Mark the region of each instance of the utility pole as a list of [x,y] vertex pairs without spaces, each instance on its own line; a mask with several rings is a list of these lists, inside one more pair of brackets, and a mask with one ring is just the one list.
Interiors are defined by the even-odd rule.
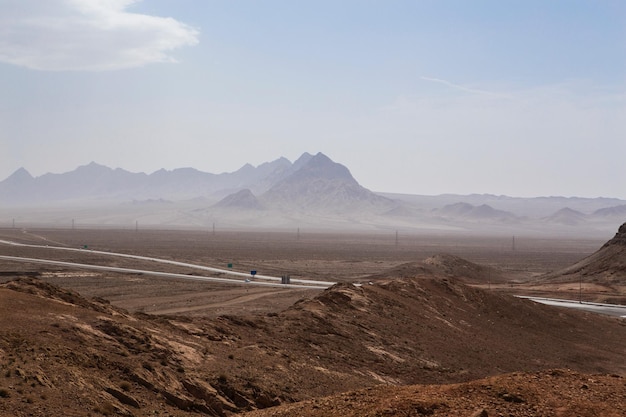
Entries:
[[579,273],[579,303],[582,304],[582,274]]
[[399,243],[398,229],[397,231],[396,229],[395,236],[395,246],[398,247]]

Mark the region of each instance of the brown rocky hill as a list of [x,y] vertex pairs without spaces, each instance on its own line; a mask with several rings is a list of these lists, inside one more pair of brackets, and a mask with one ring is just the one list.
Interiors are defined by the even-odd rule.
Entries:
[[542,280],[548,280],[552,282],[577,282],[581,280],[584,282],[590,282],[607,285],[626,285],[626,222],[619,227],[614,237],[607,242],[597,251],[588,257],[569,267],[559,271],[545,275]]
[[0,361],[2,372],[0,383],[0,416],[62,416],[117,415],[129,416],[160,415],[188,415],[177,414],[180,409],[220,416],[227,410],[237,410],[238,406],[224,397],[196,370],[203,361],[211,357],[206,348],[187,332],[167,322],[147,317],[137,318],[111,306],[103,300],[86,300],[74,292],[60,289],[35,279],[21,279],[2,285],[0,290]]
[[328,416],[361,417],[396,416],[487,417],[493,416],[528,417],[542,416],[619,417],[626,415],[626,384],[624,378],[617,375],[587,375],[565,370],[551,370],[534,373],[516,373],[486,378],[466,383],[447,385],[416,385],[403,387],[381,386],[282,406],[274,408],[246,413],[245,417],[324,417]]
[[[424,276],[401,279],[381,280],[374,284],[357,287],[351,284],[339,284],[314,299],[301,302],[284,312],[275,326],[280,340],[291,335],[291,346],[310,350],[312,362],[334,374],[349,376],[363,372],[381,382],[397,384],[457,382],[515,370],[534,370],[564,366],[588,372],[625,372],[626,368],[622,356],[626,350],[622,343],[626,330],[621,322],[598,316],[551,309],[509,296],[470,287],[455,280],[433,276]],[[595,361],[603,357],[612,357],[615,361]],[[601,355],[589,354],[600,347]],[[607,334],[616,341],[606,343]],[[598,332],[597,325],[604,328]]]
[[281,313],[258,317],[221,316],[217,319],[132,315],[98,299],[88,300],[73,292],[55,287],[37,279],[25,278],[0,285],[0,415],[22,416],[78,415],[177,416],[204,415],[220,416],[385,384],[454,383],[515,371],[535,371],[553,368],[570,368],[579,372],[626,373],[623,321],[574,311],[558,310],[523,300],[466,286],[460,282],[434,273],[417,271],[402,278],[381,278],[362,286],[338,284],[314,298],[301,301]]
[[421,276],[437,276],[441,278],[449,278],[467,284],[487,284],[490,282],[499,283],[510,282],[513,274],[504,272],[496,268],[478,264],[466,260],[460,257],[450,254],[440,253],[420,261],[405,263],[378,274],[374,274],[367,277],[370,281],[384,280],[402,278],[409,278]]
[[461,279],[464,283],[481,284],[485,284],[489,282],[505,282],[511,280],[506,274],[496,268],[478,264],[468,261],[460,257],[448,254],[438,254],[422,261],[434,270],[450,278]]

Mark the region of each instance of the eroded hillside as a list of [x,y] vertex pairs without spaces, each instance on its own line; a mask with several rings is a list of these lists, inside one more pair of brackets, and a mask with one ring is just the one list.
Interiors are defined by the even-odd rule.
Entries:
[[558,287],[565,289],[569,286],[570,290],[577,290],[579,286],[583,288],[583,295],[590,293],[596,293],[595,299],[587,301],[600,301],[621,304],[626,304],[626,222],[620,226],[613,238],[609,240],[591,255],[568,267],[542,276],[537,281],[540,285]]
[[55,415],[225,415],[384,384],[444,383],[459,382],[501,373],[566,367],[582,372],[625,373],[623,342],[626,332],[623,321],[582,313],[562,311],[467,286],[455,280],[407,268],[403,278],[379,277],[364,285],[340,284],[309,300],[303,300],[283,312],[259,317],[224,316],[214,319],[129,314],[98,299],[88,300],[73,292],[28,277],[9,282],[0,287],[0,363],[2,367],[0,414],[44,416]]
[[623,417],[626,413],[626,385],[623,377],[616,375],[587,375],[565,370],[551,370],[534,373],[516,373],[492,377],[466,383],[450,385],[418,385],[402,387],[382,386],[308,401],[250,413],[245,417],[319,417],[332,416],[355,417],[400,416],[483,417],[498,416],[521,417],[549,416],[560,417],[573,416],[590,417],[594,416],[611,417]]

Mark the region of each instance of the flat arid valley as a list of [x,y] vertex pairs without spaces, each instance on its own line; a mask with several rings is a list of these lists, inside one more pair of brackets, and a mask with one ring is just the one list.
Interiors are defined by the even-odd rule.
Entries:
[[[0,310],[0,415],[13,416],[223,416],[244,414],[251,416],[617,416],[626,415],[626,309],[609,314],[542,304],[516,295],[573,300],[581,306],[626,305],[626,226],[617,225],[611,239],[525,237],[375,232],[272,231],[50,228],[5,228],[0,230]],[[290,284],[281,284],[281,277],[288,277]]]
[[626,415],[626,242],[626,201],[612,198],[517,198],[489,195],[456,195],[424,196],[375,193],[361,186],[346,167],[323,155],[305,153],[293,163],[284,158],[255,167],[248,165],[233,173],[216,175],[188,169],[142,174],[90,164],[67,173],[34,177],[22,168],[0,183],[0,286],[0,416],[224,416],[246,414],[253,416],[618,416]]
[[626,1],[391,0],[387,1],[0,0],[0,417],[626,417]]

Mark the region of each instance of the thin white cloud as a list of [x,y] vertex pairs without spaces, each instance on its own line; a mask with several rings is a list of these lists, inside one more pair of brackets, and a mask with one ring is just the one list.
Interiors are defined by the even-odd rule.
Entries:
[[437,78],[421,76],[420,79],[431,82],[442,84],[452,88],[472,94],[476,94],[498,98],[510,98],[512,97],[503,94],[477,89],[466,87],[462,85],[456,84],[446,80]]
[[176,62],[170,54],[176,48],[198,44],[199,31],[174,19],[129,12],[128,8],[140,0],[0,0],[0,61],[37,70],[69,70],[104,71],[136,67],[159,62]]

